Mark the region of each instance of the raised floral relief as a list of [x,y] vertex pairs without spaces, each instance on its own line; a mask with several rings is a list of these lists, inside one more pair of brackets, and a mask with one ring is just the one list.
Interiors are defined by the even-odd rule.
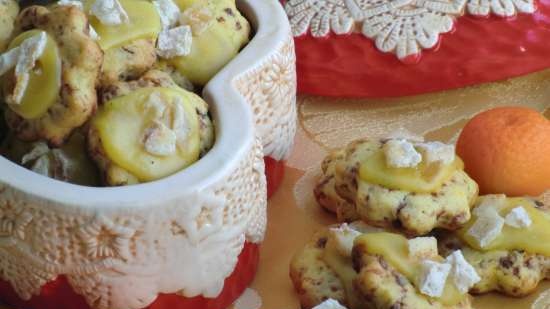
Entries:
[[288,40],[283,44],[269,57],[257,67],[237,78],[235,82],[237,88],[251,105],[255,119],[256,127],[262,139],[264,155],[277,160],[284,160],[290,155],[296,130],[296,75],[294,43],[290,34]]
[[13,240],[12,237],[16,237],[22,240],[26,239],[25,238],[25,229],[32,220],[32,215],[24,210],[20,208],[8,201],[5,201],[3,207],[0,207],[0,235],[5,242],[11,242],[10,239]]
[[261,201],[260,203],[262,207],[249,208],[249,219],[246,233],[247,241],[258,243],[262,242],[264,237],[267,224],[267,201],[266,192],[256,189],[266,187],[266,177],[264,172],[265,168],[263,157],[263,155],[261,139],[257,136],[254,150],[249,157],[252,162],[253,160],[252,169],[252,181],[257,188],[251,189],[253,196],[251,199]]
[[466,13],[478,16],[486,16],[493,14],[502,17],[510,17],[520,13],[532,13],[537,9],[533,0],[446,0],[442,1],[426,0],[291,0],[286,3],[286,10],[290,20],[294,36],[301,36],[310,31],[313,37],[326,37],[331,31],[336,34],[346,34],[356,31],[373,40],[380,51],[394,53],[399,59],[404,60],[408,57],[419,55],[422,49],[434,48],[440,40],[440,34],[450,32],[454,28],[455,20]]
[[[197,244],[212,234],[220,230],[223,224],[223,212],[226,202],[224,197],[213,193],[214,192],[195,192],[190,199],[189,207],[182,217],[175,220],[174,226],[179,227],[180,233],[184,232],[193,244]],[[179,230],[176,228],[173,232]]]
[[128,259],[130,256],[130,251],[129,244],[131,239],[135,233],[133,229],[114,224],[111,220],[103,216],[98,216],[95,220],[88,225],[82,228],[79,233],[86,247],[86,251],[89,256],[95,258],[115,258]]

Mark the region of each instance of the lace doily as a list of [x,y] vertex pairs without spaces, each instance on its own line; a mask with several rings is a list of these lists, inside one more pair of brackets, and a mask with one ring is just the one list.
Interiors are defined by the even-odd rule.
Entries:
[[313,37],[326,37],[331,31],[337,35],[350,33],[354,31],[360,32],[366,37],[372,39],[379,51],[395,53],[403,62],[409,57],[419,55],[422,49],[427,49],[435,47],[439,41],[440,34],[452,31],[456,19],[466,14],[478,16],[487,16],[491,14],[502,17],[511,17],[519,13],[533,13],[536,9],[534,0],[365,0],[288,0],[285,6],[291,25],[294,36],[301,36],[310,31]]

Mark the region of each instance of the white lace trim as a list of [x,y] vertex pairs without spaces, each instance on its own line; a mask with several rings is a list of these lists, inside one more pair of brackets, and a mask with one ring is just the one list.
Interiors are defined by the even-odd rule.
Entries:
[[313,37],[325,37],[331,32],[338,35],[359,31],[365,36],[375,41],[375,45],[380,51],[395,53],[400,60],[409,56],[418,55],[422,49],[429,49],[437,45],[440,35],[453,29],[455,20],[467,11],[470,15],[485,16],[492,14],[503,17],[509,17],[521,13],[533,13],[537,9],[533,0],[362,0],[290,0],[284,5],[289,18],[294,36],[301,36],[310,31]]

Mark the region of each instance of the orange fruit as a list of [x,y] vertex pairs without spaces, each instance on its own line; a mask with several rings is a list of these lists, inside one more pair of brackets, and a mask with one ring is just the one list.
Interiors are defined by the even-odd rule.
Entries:
[[536,196],[550,188],[550,121],[537,111],[522,107],[503,107],[489,110],[478,114],[466,124],[457,142],[457,154],[464,160],[466,172],[479,184],[481,194],[494,194],[501,193],[511,196]]

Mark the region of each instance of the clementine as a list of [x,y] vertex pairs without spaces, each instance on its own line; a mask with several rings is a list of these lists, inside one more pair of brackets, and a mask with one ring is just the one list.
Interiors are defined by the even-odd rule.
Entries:
[[501,107],[482,112],[469,121],[464,128],[457,142],[457,154],[464,160],[466,172],[479,184],[481,194],[490,194],[503,193],[510,196],[521,196],[525,195],[536,196],[550,188],[550,121],[537,111],[523,107]]

